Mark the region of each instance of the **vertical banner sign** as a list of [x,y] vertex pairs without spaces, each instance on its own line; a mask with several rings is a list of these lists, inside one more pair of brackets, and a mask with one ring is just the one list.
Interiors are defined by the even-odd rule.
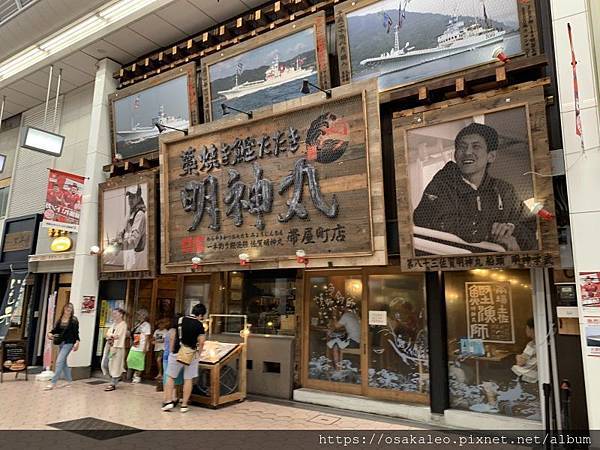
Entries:
[[600,357],[600,318],[596,317],[585,317],[584,322],[585,335],[587,347],[587,356],[593,356]]
[[8,286],[1,303],[0,308],[0,342],[4,340],[10,327],[11,321],[15,315],[15,312],[21,311],[21,306],[23,301],[25,288],[25,278],[27,274],[27,271],[13,271],[11,275]]
[[85,178],[81,176],[50,169],[47,190],[47,195],[43,217],[42,226],[48,228],[53,228],[73,232],[78,232],[83,189]]
[[466,282],[465,286],[466,292],[467,323],[468,335],[470,339],[480,339],[485,342],[508,343],[514,343],[514,326],[511,289],[510,283],[492,282]]
[[46,338],[47,334],[52,330],[54,323],[54,319],[56,296],[57,294],[55,290],[48,298],[48,303],[46,325],[46,334],[44,338],[44,344],[43,363],[46,370],[50,370],[50,367],[52,363],[52,342]]

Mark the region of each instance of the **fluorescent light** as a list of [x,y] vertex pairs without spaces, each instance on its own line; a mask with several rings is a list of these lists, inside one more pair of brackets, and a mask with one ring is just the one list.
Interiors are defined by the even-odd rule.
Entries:
[[4,171],[6,159],[7,158],[6,155],[2,154],[0,154],[0,173]]
[[6,79],[17,74],[56,53],[77,43],[119,21],[153,4],[161,2],[159,0],[119,0],[98,9],[78,22],[70,24],[54,35],[23,50],[12,57],[0,63],[0,80]]
[[54,133],[32,127],[25,127],[22,131],[22,137],[21,146],[28,149],[52,155],[57,157],[61,156],[65,137]]

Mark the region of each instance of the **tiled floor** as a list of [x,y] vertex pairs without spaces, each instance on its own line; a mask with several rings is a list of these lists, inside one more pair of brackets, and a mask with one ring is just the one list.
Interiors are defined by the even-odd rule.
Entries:
[[105,384],[91,385],[88,380],[79,381],[68,387],[58,387],[52,391],[43,391],[45,383],[33,381],[31,376],[29,381],[6,380],[0,386],[0,396],[3,404],[19,404],[23,407],[10,408],[11,415],[0,413],[0,429],[52,429],[48,424],[88,417],[95,418],[145,430],[176,429],[226,430],[230,429],[289,430],[318,429],[355,430],[398,430],[417,429],[413,425],[400,421],[372,416],[359,415],[333,410],[304,406],[300,404],[282,404],[252,399],[215,410],[202,407],[192,407],[188,413],[182,415],[177,409],[167,413],[160,411],[162,393],[156,392],[154,386],[123,384],[114,392],[103,392]]

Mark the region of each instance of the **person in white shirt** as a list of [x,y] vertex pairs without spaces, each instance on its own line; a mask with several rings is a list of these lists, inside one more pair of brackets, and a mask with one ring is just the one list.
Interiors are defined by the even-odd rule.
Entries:
[[154,332],[153,336],[154,352],[154,356],[157,363],[158,370],[158,374],[155,378],[160,381],[163,377],[163,364],[162,366],[164,352],[165,348],[165,338],[169,331],[168,329],[171,322],[171,320],[167,318],[161,318],[157,324],[157,328]]
[[[341,370],[341,349],[350,348],[360,348],[361,335],[360,320],[355,311],[346,305],[340,318],[332,322],[331,326],[333,330],[330,334],[331,339],[327,342],[327,346],[332,349],[334,365],[336,370]],[[339,330],[344,329],[346,335],[344,339],[340,337],[336,330]]]
[[[151,332],[151,326],[148,321],[148,311],[144,309],[139,309],[136,314],[136,322],[132,330],[132,345],[129,351],[147,352],[149,348]],[[133,376],[132,383],[141,383],[141,370],[135,370]]]
[[512,366],[512,370],[515,375],[519,376],[522,381],[528,383],[537,383],[538,379],[537,362],[537,355],[535,337],[534,321],[532,317],[527,321],[525,330],[528,338],[531,339],[526,345],[522,353],[515,356],[515,360],[516,364]]

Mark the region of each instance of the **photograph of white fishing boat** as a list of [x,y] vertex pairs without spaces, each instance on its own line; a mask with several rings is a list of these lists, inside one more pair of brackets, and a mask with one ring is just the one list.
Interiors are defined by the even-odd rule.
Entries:
[[158,141],[159,131],[155,124],[160,124],[172,128],[184,130],[189,128],[191,124],[190,108],[188,94],[189,76],[186,72],[179,76],[128,95],[117,95],[112,101],[114,144],[115,152],[126,158],[158,150]]
[[519,20],[516,0],[382,0],[378,1],[366,0],[356,5],[356,9],[346,14],[348,41],[350,52],[351,76],[354,80],[378,75],[381,90],[451,72],[494,60],[501,54],[512,56],[520,53],[522,49],[519,31]]
[[299,97],[303,78],[318,84],[317,58],[315,30],[311,27],[292,34],[237,55],[209,65],[208,70],[210,85],[211,115],[213,120],[220,118],[222,114],[221,103],[246,111],[258,109],[263,106]]

